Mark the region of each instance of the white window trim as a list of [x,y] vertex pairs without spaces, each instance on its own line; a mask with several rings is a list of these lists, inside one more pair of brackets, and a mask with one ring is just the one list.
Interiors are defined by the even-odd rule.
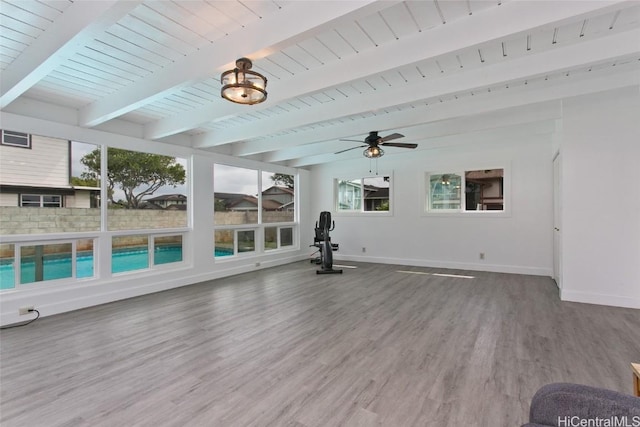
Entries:
[[[39,194],[21,193],[19,196],[19,206],[22,207],[36,207],[36,206],[27,205],[25,206],[23,203],[23,197],[26,196],[30,196],[39,197],[39,204],[37,207],[64,207],[63,200],[64,200],[62,195],[54,194]],[[44,203],[44,197],[47,196],[59,197],[60,199],[58,206],[45,206]]]
[[[2,145],[21,148],[28,149],[32,149],[32,135],[28,133],[14,131],[4,130],[3,128],[2,133],[0,140],[0,144]],[[25,141],[26,139],[26,144],[18,144],[5,141],[5,133],[15,137],[19,137],[26,136]]]
[[[394,190],[395,180],[392,172],[377,172],[379,173],[376,175],[357,174],[359,175],[348,174],[333,178],[333,210],[332,214],[335,216],[369,216],[384,217],[393,216],[394,206]],[[364,195],[363,180],[367,178],[385,177],[388,176],[390,180],[389,191],[389,211],[375,211],[377,210],[367,211],[364,210],[365,204]],[[363,196],[361,200],[361,206],[360,210],[342,210],[338,209],[339,195],[339,181],[353,181],[355,180],[360,180],[362,192]]]
[[[421,216],[428,217],[477,217],[498,218],[511,217],[511,207],[512,203],[511,186],[511,167],[509,163],[494,165],[474,165],[467,167],[454,167],[424,172],[421,181]],[[430,199],[429,195],[430,187],[428,183],[430,175],[453,174],[460,175],[462,181],[461,186],[464,187],[465,183],[465,172],[479,170],[487,170],[490,169],[503,169],[504,173],[503,180],[503,202],[504,208],[502,211],[492,210],[464,210],[465,206],[465,202],[464,197],[461,197],[461,210],[430,210],[429,205]]]

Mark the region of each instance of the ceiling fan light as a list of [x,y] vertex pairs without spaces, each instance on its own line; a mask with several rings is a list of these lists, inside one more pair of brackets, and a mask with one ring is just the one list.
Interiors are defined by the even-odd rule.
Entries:
[[366,149],[365,149],[363,153],[365,157],[370,158],[378,158],[383,156],[384,155],[384,151],[382,149],[377,146],[371,146]]
[[222,73],[221,78],[221,96],[230,101],[236,103],[250,105],[260,103],[266,100],[267,96],[266,87],[268,79],[259,73],[250,70],[252,66],[252,62],[247,58],[241,58],[236,61],[236,68]]

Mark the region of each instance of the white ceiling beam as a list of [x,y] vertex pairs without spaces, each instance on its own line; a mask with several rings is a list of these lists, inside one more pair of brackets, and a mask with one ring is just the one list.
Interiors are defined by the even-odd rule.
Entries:
[[[355,19],[359,16],[369,14],[381,8],[385,3],[372,0],[325,2],[321,1],[301,2],[292,2],[275,14],[261,19],[193,53],[165,68],[151,77],[135,83],[135,91],[130,87],[126,87],[81,109],[78,120],[81,126],[90,127],[132,111],[164,97],[178,89],[218,74],[228,68],[232,67],[238,57],[248,56],[255,60],[266,56],[284,45],[293,44],[325,26],[333,24],[351,16]],[[225,114],[237,112],[237,107],[230,103],[224,103]],[[170,135],[166,132],[161,135],[157,133],[155,139]]]
[[140,4],[143,0],[128,1],[104,0],[102,1],[78,1],[69,6],[56,21],[14,60],[2,73],[0,81],[0,108],[4,108],[46,76],[74,54],[97,34],[101,33],[131,11]]
[[[545,86],[538,85],[534,88],[523,86],[506,91],[487,93],[455,102],[447,102],[440,104],[434,104],[427,109],[429,121],[435,121],[468,116],[491,111],[506,110],[530,104],[552,101],[592,93],[627,87],[635,87],[640,90],[640,74],[637,68],[632,67],[627,71],[616,73],[614,78],[608,73],[600,73],[591,78],[578,79],[572,82],[550,82]],[[370,122],[364,125],[369,128],[378,126],[389,129],[403,129],[425,121],[425,111],[392,113],[382,118],[363,119]],[[317,164],[339,160],[332,152],[322,155],[302,157],[285,163],[288,167],[306,167]]]
[[[279,102],[377,74],[396,68],[482,44],[538,29],[562,24],[579,16],[583,18],[613,8],[618,2],[523,2],[507,2],[501,6],[484,10],[470,17],[442,25],[402,40],[400,46],[393,42],[297,75],[285,81],[270,82],[270,99],[265,103],[252,106],[252,111],[270,108]],[[146,137],[152,139],[198,127],[217,118],[225,118],[223,107],[212,105],[205,106],[147,125]],[[196,144],[204,146],[222,144],[253,138],[240,131],[213,132]],[[469,35],[462,38],[461,34]]]
[[[307,126],[312,124],[414,102],[423,99],[446,96],[531,78],[568,69],[639,53],[640,29],[623,32],[573,45],[569,45],[537,54],[479,68],[455,73],[448,76],[435,79],[424,79],[415,84],[378,90],[360,96],[356,99],[351,98],[324,104],[289,113],[284,117],[275,117],[268,120],[261,120],[228,130],[194,136],[195,146],[199,147],[223,144],[280,132],[284,130]],[[415,97],[420,93],[420,98]]]

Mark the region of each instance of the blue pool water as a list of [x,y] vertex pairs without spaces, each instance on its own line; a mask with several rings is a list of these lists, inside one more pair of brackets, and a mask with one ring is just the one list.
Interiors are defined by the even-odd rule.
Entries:
[[[142,247],[137,249],[128,248],[114,251],[112,258],[112,272],[117,273],[149,268],[148,248]],[[45,257],[43,268],[43,281],[72,277],[72,267],[70,254]],[[182,261],[182,246],[164,246],[155,248],[154,259],[155,265],[165,264]],[[76,278],[94,277],[94,266],[93,253],[86,255],[78,254],[76,261]],[[14,265],[10,262],[0,262],[0,290],[14,288]],[[21,283],[26,284],[35,282],[35,264],[33,260],[23,259],[21,265]],[[232,251],[216,248],[214,256],[219,257],[233,255]]]

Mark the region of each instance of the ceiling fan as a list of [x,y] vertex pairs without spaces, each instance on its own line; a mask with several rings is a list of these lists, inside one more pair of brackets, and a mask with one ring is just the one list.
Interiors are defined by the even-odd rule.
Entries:
[[[391,147],[395,147],[415,149],[418,145],[414,143],[401,143],[387,142],[404,137],[404,135],[398,133],[394,133],[381,138],[378,134],[378,131],[371,131],[368,136],[364,139],[364,145],[350,148],[336,152],[335,154],[337,154],[363,147],[367,147],[363,153],[365,157],[372,158],[376,158],[380,157],[385,153],[379,146]],[[341,141],[349,141],[360,142],[362,141],[347,139],[341,139]]]

